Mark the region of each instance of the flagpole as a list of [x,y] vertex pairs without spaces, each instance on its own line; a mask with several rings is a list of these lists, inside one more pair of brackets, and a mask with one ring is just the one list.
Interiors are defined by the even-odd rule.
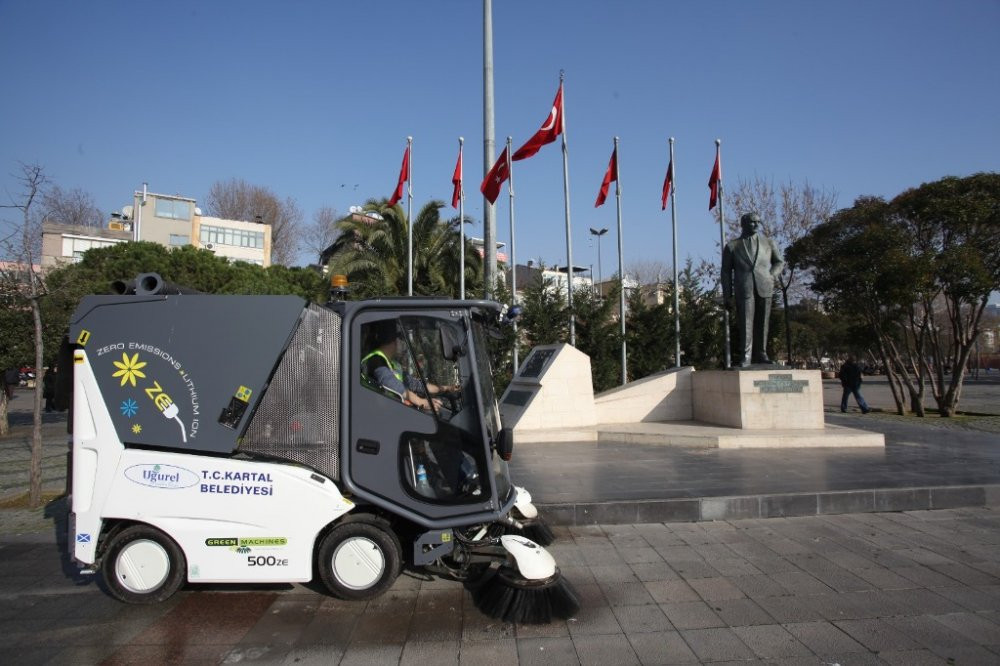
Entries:
[[[492,17],[492,0],[483,0],[483,80],[484,176],[489,172],[495,160],[494,93],[493,42]],[[493,299],[495,294],[497,266],[495,208],[484,196],[483,204],[484,248],[483,262],[484,294],[485,299]]]
[[620,175],[619,137],[615,136],[614,141],[615,170],[617,215],[618,235],[618,253],[620,288],[620,323],[621,345],[621,385],[627,384],[627,364],[625,316],[625,293],[623,245],[622,208],[622,189]]
[[669,164],[671,183],[672,236],[673,240],[673,297],[675,332],[675,367],[681,368],[681,360],[680,323],[679,305],[678,246],[676,212],[676,184],[674,160],[674,137],[669,137]]
[[460,265],[460,278],[459,282],[460,292],[460,299],[465,300],[465,246],[464,223],[464,172],[463,151],[464,137],[459,137],[459,216],[460,238],[460,249],[459,253]]
[[408,254],[407,269],[408,291],[408,296],[413,296],[413,257],[412,232],[412,136],[407,136],[407,153],[408,157],[407,166],[407,190],[408,194],[407,217],[407,233],[408,237],[407,242]]
[[[723,181],[721,170],[721,140],[716,138],[717,154],[717,158],[720,164],[718,185],[719,189],[719,214],[720,236],[720,250],[725,252],[724,218]],[[731,349],[728,305],[723,301],[725,352],[725,369],[731,368]]]
[[[511,270],[511,306],[516,305],[516,291],[517,287],[516,276],[516,262],[514,222],[514,193],[512,163],[511,159],[512,151],[512,136],[507,136],[507,157],[508,179],[509,205],[510,247],[510,254],[509,259]],[[519,366],[518,339],[518,328],[516,318],[513,322],[514,339],[513,352],[513,373],[516,374]]]
[[576,337],[575,332],[575,317],[573,305],[573,265],[571,235],[571,224],[568,166],[568,145],[566,127],[565,99],[563,86],[564,72],[560,70],[560,89],[562,93],[560,118],[562,126],[562,146],[564,181],[565,222],[566,230],[567,256],[567,303],[570,315],[569,320],[569,345],[575,346]]

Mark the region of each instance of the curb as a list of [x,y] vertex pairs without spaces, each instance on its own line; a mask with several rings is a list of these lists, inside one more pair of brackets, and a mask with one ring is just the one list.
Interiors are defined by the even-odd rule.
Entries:
[[991,506],[1000,506],[1000,485],[970,485],[909,488],[886,488],[859,490],[724,497],[684,498],[677,499],[538,504],[538,508],[550,524],[562,526],[605,524],[632,524],[670,522],[690,522],[812,516],[855,513],[915,511]]

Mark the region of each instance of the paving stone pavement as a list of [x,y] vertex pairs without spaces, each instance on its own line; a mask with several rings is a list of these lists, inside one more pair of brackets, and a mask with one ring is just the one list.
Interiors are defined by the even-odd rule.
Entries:
[[583,600],[577,617],[542,626],[504,624],[481,615],[461,585],[406,572],[388,593],[367,603],[336,600],[314,585],[219,586],[189,585],[167,602],[148,606],[123,605],[109,598],[96,577],[79,575],[54,533],[6,538],[0,545],[0,635],[4,636],[6,664],[254,663],[271,664],[600,664],[924,664],[1000,664],[1000,511],[982,507],[934,511],[854,514],[750,520],[560,527],[551,550]]

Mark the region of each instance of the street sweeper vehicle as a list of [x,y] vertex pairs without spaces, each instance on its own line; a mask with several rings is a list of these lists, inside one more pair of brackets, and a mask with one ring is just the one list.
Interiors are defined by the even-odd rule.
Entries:
[[70,545],[74,559],[87,570],[100,571],[112,596],[129,603],[164,601],[185,583],[275,583],[321,581],[336,597],[367,600],[387,591],[405,566],[465,582],[479,610],[505,621],[540,623],[574,614],[579,606],[574,592],[540,541],[551,540],[526,491],[513,485],[507,465],[513,446],[511,432],[500,423],[486,344],[504,320],[498,303],[408,298],[310,303],[294,296],[228,296],[199,294],[165,283],[157,274],[143,274],[111,295],[85,297],[74,314],[69,330],[73,375]]

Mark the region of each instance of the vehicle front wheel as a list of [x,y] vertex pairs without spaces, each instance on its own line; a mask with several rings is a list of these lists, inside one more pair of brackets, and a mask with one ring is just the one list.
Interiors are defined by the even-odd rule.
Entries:
[[401,546],[395,534],[378,524],[366,522],[347,522],[331,530],[322,541],[318,553],[318,570],[321,580],[334,595],[344,599],[361,600],[375,598],[391,587],[401,571],[402,561]]
[[186,580],[186,559],[180,547],[168,536],[158,529],[144,525],[133,525],[113,536],[103,557],[102,566],[103,577],[113,597],[128,603],[143,604],[161,602],[173,595]]

